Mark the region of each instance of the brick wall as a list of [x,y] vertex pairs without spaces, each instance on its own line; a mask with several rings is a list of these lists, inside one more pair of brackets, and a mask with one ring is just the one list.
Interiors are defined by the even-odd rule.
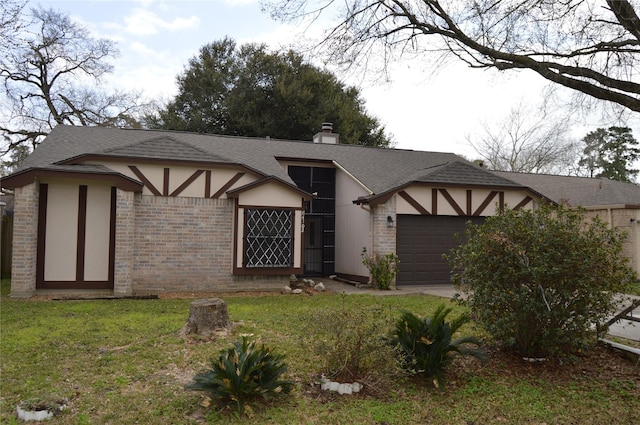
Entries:
[[[381,254],[396,253],[396,227],[397,223],[396,214],[396,195],[393,195],[385,204],[377,205],[373,208],[373,251]],[[393,220],[393,225],[389,228],[388,221],[389,215]],[[395,278],[391,283],[391,289],[395,289],[396,283]]]
[[36,264],[39,188],[36,182],[15,189],[14,222],[11,291],[11,297],[27,297],[32,295],[36,288]]
[[133,253],[133,292],[185,291],[190,292],[262,290],[278,289],[288,282],[285,277],[255,276],[233,276],[233,223],[234,207],[233,200],[179,197],[158,197],[143,195],[135,195],[135,223]]
[[135,225],[135,214],[134,193],[117,189],[116,200],[116,216],[115,255],[114,278],[114,293],[120,295],[130,295],[133,290],[133,267],[134,255]]
[[[396,253],[396,211],[395,204],[396,194],[391,199],[384,204],[375,206],[374,208],[373,221],[373,229],[374,233],[373,240],[373,250],[382,254],[391,253]],[[389,228],[387,216],[393,218],[393,226]]]

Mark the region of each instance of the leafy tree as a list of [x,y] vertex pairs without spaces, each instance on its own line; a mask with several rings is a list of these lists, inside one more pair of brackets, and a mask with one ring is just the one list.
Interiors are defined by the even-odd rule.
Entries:
[[640,85],[634,80],[640,51],[640,19],[636,13],[637,3],[624,0],[606,0],[605,4],[591,0],[562,1],[550,0],[467,0],[453,1],[371,0],[363,1],[349,0],[338,5],[331,0],[272,0],[265,6],[275,17],[285,21],[316,17],[324,13],[332,13],[332,24],[320,46],[333,62],[349,65],[391,63],[401,56],[441,59],[455,58],[474,68],[504,70],[531,70],[549,81],[594,98],[611,102],[633,111],[640,111]]
[[467,242],[452,251],[448,256],[453,272],[452,280],[459,290],[467,294],[467,303],[475,319],[496,340],[516,349],[525,357],[559,356],[576,352],[595,332],[595,327],[604,323],[617,307],[616,294],[625,291],[635,279],[635,274],[621,253],[626,234],[616,229],[609,229],[607,224],[597,218],[588,221],[583,211],[561,206],[557,208],[545,204],[535,210],[508,210],[498,215],[490,217],[481,225],[468,224],[466,232]]
[[577,161],[577,143],[572,142],[568,137],[567,133],[569,129],[565,120],[552,118],[543,113],[537,113],[521,104],[512,109],[502,121],[495,126],[484,125],[485,132],[474,137],[466,137],[469,143],[481,157],[484,165],[493,170],[532,173],[569,174],[571,165]]
[[3,48],[0,58],[0,76],[4,82],[6,101],[0,129],[4,134],[5,141],[2,152],[5,153],[25,144],[35,147],[56,124],[116,126],[127,127],[137,125],[133,115],[141,108],[137,103],[138,94],[132,93],[107,93],[100,90],[99,85],[105,75],[113,70],[108,60],[118,54],[113,41],[91,37],[87,29],[71,21],[69,16],[53,10],[33,9],[31,13],[31,22],[24,24],[24,31],[13,35],[11,46]]
[[179,92],[176,98],[159,111],[156,116],[147,116],[147,126],[154,128],[257,137],[269,136],[282,139],[307,140],[318,131],[321,122],[332,122],[343,143],[347,143],[387,147],[391,142],[378,120],[366,114],[363,102],[356,88],[345,86],[333,75],[305,62],[302,56],[292,51],[281,53],[270,53],[265,45],[249,44],[238,47],[233,40],[226,38],[201,47],[198,57],[192,58],[184,72],[177,77]]
[[585,145],[579,165],[585,168],[591,177],[601,177],[624,182],[633,182],[638,174],[639,170],[631,168],[640,155],[640,151],[637,140],[633,137],[631,128],[626,127],[609,127],[608,129],[600,128],[587,134],[582,140]]
[[0,176],[8,175],[15,171],[18,166],[22,163],[31,152],[30,147],[24,144],[22,145],[18,145],[8,154],[9,158],[0,161]]

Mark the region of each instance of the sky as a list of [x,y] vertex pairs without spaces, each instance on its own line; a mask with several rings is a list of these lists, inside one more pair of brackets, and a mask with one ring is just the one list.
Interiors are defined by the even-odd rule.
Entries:
[[[44,1],[31,0],[28,7],[42,6],[64,12],[88,29],[94,37],[116,40],[120,55],[113,63],[114,71],[106,83],[120,90],[138,90],[149,99],[168,100],[177,94],[176,76],[183,71],[189,59],[195,56],[203,45],[229,36],[239,44],[251,42],[265,43],[275,49],[289,46],[300,37],[302,29],[275,21],[262,11],[258,0],[78,0]],[[490,125],[503,119],[515,105],[523,102],[538,103],[546,82],[529,70],[506,73],[470,69],[460,63],[453,63],[435,73],[421,60],[395,62],[390,71],[391,82],[385,83],[375,79],[336,74],[342,81],[359,89],[368,113],[378,118],[396,143],[396,148],[457,153],[472,159],[479,157],[467,142],[467,136],[480,134],[484,122]],[[576,134],[577,139],[602,124],[594,122],[580,128]],[[310,27],[305,35],[319,33],[320,28]]]

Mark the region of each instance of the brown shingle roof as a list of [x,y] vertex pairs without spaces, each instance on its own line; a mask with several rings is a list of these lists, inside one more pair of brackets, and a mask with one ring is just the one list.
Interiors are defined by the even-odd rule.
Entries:
[[446,153],[376,148],[352,145],[336,145],[313,143],[309,141],[288,141],[273,139],[211,135],[168,131],[123,129],[95,127],[78,127],[58,125],[43,142],[22,164],[21,169],[47,167],[86,155],[110,156],[140,158],[151,160],[179,160],[218,163],[242,164],[266,176],[272,176],[291,183],[291,179],[278,161],[278,158],[292,158],[306,160],[334,161],[344,168],[374,193],[381,193],[414,181],[448,184],[475,184],[519,187],[519,184],[481,169],[452,153]]
[[493,171],[495,175],[509,179],[531,188],[558,203],[566,203],[571,206],[621,205],[640,205],[640,185],[615,181],[609,179],[551,175],[520,173]]

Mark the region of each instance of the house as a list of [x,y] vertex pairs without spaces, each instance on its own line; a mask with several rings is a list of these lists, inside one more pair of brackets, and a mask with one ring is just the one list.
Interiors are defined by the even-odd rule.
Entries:
[[615,227],[627,233],[627,237],[623,249],[623,255],[629,259],[629,264],[640,276],[640,232],[637,227],[640,216],[640,188],[637,184],[621,182],[602,178],[595,178],[519,173],[493,171],[494,174],[532,188],[532,189],[559,204],[563,204],[573,207],[581,207],[585,209],[588,217],[598,216],[611,227]]
[[177,132],[58,125],[14,174],[2,179],[2,187],[15,190],[13,255],[11,295],[25,298],[41,290],[75,289],[108,291],[116,295],[170,291],[227,291],[276,290],[287,284],[290,276],[336,276],[349,280],[368,282],[370,273],[361,263],[361,252],[395,252],[402,261],[396,285],[448,283],[450,269],[441,254],[456,244],[453,234],[462,231],[467,220],[477,221],[503,208],[534,208],[544,197],[526,185],[482,169],[453,154],[342,145],[329,124],[309,142],[196,134]]

